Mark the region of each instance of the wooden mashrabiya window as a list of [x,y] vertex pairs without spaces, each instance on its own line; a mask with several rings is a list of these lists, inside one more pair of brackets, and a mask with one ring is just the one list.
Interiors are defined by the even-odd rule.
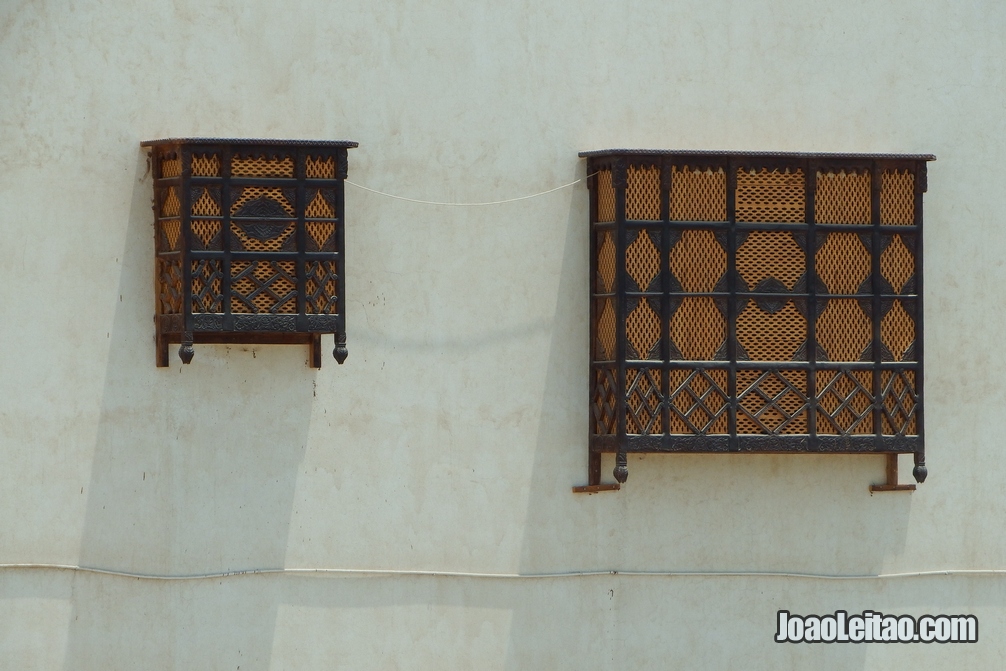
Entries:
[[911,489],[914,485],[897,485],[897,454],[914,454],[916,481],[926,479],[923,433],[922,209],[928,155],[816,154],[609,150],[580,153],[588,160],[591,237],[591,332],[589,484],[600,487],[600,454],[616,453],[615,479],[623,483],[627,477],[626,454],[661,452],[744,453],[867,453],[888,455],[888,483],[874,489]]
[[193,343],[300,343],[310,345],[310,366],[321,367],[321,334],[332,333],[335,337],[334,357],[341,365],[347,356],[345,329],[344,183],[348,164],[347,150],[358,145],[349,141],[299,141],[195,138],[148,141],[141,144],[149,148],[154,179],[155,244],[156,365],[168,366],[168,343],[180,343],[179,356],[186,365],[193,359]]

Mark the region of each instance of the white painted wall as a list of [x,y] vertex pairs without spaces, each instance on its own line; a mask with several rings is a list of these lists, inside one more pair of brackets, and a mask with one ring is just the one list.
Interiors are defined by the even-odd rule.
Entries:
[[[1006,430],[1002,310],[994,309],[1006,276],[1002,160],[1006,147],[1006,5],[997,2],[541,1],[216,1],[6,0],[0,14],[0,563],[64,564],[170,576],[259,568],[390,569],[525,574],[594,570],[788,572],[852,575],[947,569],[1006,569],[1004,466],[999,445]],[[569,491],[586,480],[587,372],[587,196],[582,184],[534,200],[487,208],[442,208],[395,201],[347,186],[349,360],[309,370],[306,348],[199,346],[191,366],[154,367],[151,182],[140,140],[189,135],[354,140],[349,179],[384,191],[429,200],[487,201],[534,193],[585,175],[577,150],[614,147],[935,153],[926,201],[927,481],[915,494],[869,494],[867,486],[883,479],[883,458],[836,456],[652,456],[630,459],[630,481],[620,493],[583,497]],[[644,577],[490,578],[267,575],[163,582],[60,570],[2,568],[0,572],[0,669],[347,669],[824,668],[995,668],[1006,653],[1006,583],[1002,577],[952,576],[844,581],[772,577]],[[805,612],[976,613],[982,642],[971,646],[784,646],[771,642],[779,608]]]

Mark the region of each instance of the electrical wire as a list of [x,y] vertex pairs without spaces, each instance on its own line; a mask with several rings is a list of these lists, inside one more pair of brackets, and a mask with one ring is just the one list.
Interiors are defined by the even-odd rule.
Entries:
[[261,568],[194,574],[170,575],[153,574],[71,565],[35,563],[18,563],[14,564],[0,564],[0,570],[57,570],[97,574],[136,579],[170,581],[210,580],[243,576],[284,574],[297,575],[334,575],[368,577],[421,577],[524,580],[579,578],[602,576],[710,578],[744,577],[759,578],[785,578],[827,580],[877,580],[965,575],[970,576],[995,576],[1006,575],[1006,569],[948,569],[881,574],[821,574],[796,572],[718,571],[637,571],[603,570],[523,574],[519,573],[491,573],[448,571],[418,570],[328,568]]
[[361,185],[346,179],[345,183],[366,191],[393,199],[420,204],[442,206],[487,206],[504,204],[526,200],[549,194],[569,187],[584,181],[595,173],[548,190],[524,196],[495,201],[477,202],[445,202],[417,199],[400,196],[384,192]]

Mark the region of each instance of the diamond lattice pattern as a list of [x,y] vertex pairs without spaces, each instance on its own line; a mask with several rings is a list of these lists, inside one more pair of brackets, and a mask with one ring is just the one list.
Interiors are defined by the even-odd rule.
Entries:
[[669,434],[724,434],[728,433],[727,371],[698,369],[690,370],[677,369],[669,371],[669,393],[670,423]]
[[849,371],[819,370],[816,374],[817,401],[817,433],[822,434],[838,435],[845,434],[870,434],[874,432],[873,416],[872,371]]
[[661,371],[654,369],[631,369],[626,369],[626,398],[627,402],[626,423],[626,433],[631,434],[658,434],[663,432],[662,420]]
[[636,284],[639,291],[648,291],[654,278],[658,275],[660,267],[660,255],[649,234],[646,230],[640,230],[635,239],[626,249],[626,269],[628,274]]
[[864,284],[869,279],[872,263],[870,253],[859,236],[853,233],[829,233],[815,255],[815,269],[825,286],[827,293],[838,294],[855,294],[861,290],[870,291],[869,284]]
[[231,266],[232,278],[231,282],[232,292],[231,310],[235,313],[296,313],[297,303],[295,265],[294,261],[232,261]]
[[806,372],[789,370],[738,370],[737,375],[738,405],[737,420],[737,430],[739,434],[807,434],[807,423]]
[[895,235],[881,254],[880,262],[881,274],[890,285],[895,293],[902,293],[915,273],[914,256],[905,243],[901,235]]

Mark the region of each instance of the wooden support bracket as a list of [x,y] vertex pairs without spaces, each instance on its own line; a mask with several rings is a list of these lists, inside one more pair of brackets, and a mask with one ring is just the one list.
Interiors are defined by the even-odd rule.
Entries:
[[608,491],[619,491],[621,485],[618,483],[613,483],[611,484],[602,484],[579,486],[572,487],[573,493],[580,493],[593,494]]
[[911,484],[898,484],[898,454],[895,453],[886,455],[886,470],[887,482],[880,485],[870,485],[870,491],[873,492],[908,491],[908,492],[915,491],[917,485]]

